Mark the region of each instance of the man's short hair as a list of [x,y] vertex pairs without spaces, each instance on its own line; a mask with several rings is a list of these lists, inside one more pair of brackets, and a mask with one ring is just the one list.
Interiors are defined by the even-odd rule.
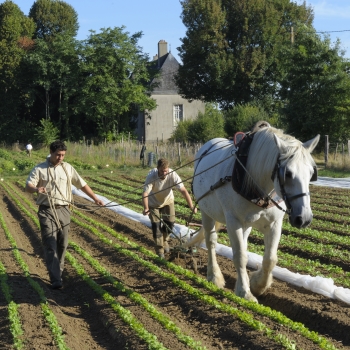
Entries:
[[163,168],[161,169],[165,169],[169,167],[169,162],[168,160],[164,158],[160,158],[157,163],[157,168],[159,169]]
[[60,151],[66,151],[67,149],[67,148],[64,142],[60,140],[57,140],[53,142],[50,145],[50,151],[53,153],[57,151],[57,150]]

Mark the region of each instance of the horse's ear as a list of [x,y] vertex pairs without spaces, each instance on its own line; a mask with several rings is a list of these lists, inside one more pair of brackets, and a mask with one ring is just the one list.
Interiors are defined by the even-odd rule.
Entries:
[[318,143],[320,138],[320,137],[319,133],[317,136],[310,140],[304,143],[303,144],[304,148],[308,150],[311,153],[314,149]]

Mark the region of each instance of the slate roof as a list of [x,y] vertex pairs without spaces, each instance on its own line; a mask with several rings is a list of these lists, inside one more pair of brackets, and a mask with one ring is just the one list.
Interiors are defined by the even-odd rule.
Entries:
[[178,69],[180,65],[174,56],[170,52],[160,57],[159,61],[158,63],[158,59],[152,61],[150,68],[153,69],[160,69],[161,73],[160,77],[155,79],[150,83],[154,83],[159,84],[153,90],[152,94],[170,94],[168,95],[178,94],[178,89],[175,83],[173,78]]

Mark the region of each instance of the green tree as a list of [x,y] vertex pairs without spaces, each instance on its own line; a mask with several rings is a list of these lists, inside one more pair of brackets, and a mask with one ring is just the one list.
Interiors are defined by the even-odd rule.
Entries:
[[122,131],[121,125],[125,124],[123,117],[129,118],[129,113],[135,104],[142,110],[146,109],[151,110],[156,107],[156,102],[150,97],[148,83],[151,79],[151,74],[148,70],[148,56],[143,53],[137,43],[143,33],[130,34],[124,31],[124,27],[102,29],[100,33],[93,31],[88,39],[81,42],[79,53],[82,74],[80,84],[80,94],[75,107],[78,113],[84,114],[88,120],[93,121],[97,127],[99,136],[105,139],[110,131],[115,130],[117,134]]
[[22,73],[22,79],[25,85],[29,86],[28,93],[32,98],[32,104],[39,100],[44,105],[43,114],[39,114],[40,118],[51,119],[52,110],[54,112],[55,118],[60,128],[61,137],[65,138],[69,136],[69,120],[72,112],[69,108],[69,100],[72,95],[76,94],[78,87],[79,65],[77,50],[78,43],[72,36],[65,34],[57,34],[54,40],[50,41],[42,39],[36,39],[34,47],[26,56],[23,62]]
[[71,5],[61,0],[36,0],[32,6],[29,13],[29,17],[33,19],[36,25],[34,37],[47,40],[51,40],[58,34],[66,34],[75,37],[79,28],[78,21],[78,17],[77,13]]
[[225,133],[224,128],[224,120],[222,112],[218,109],[215,104],[206,103],[205,113],[199,112],[197,118],[193,120],[185,120],[180,122],[174,131],[170,140],[178,142],[205,142],[211,139],[218,137],[224,137]]
[[31,47],[33,43],[31,39],[35,27],[33,21],[24,15],[17,5],[10,1],[5,1],[0,6],[0,101],[0,134],[3,141],[12,142],[23,138],[28,128],[28,122],[20,118],[21,107],[25,98],[20,82],[19,69],[23,58],[27,50]]
[[185,37],[181,39],[182,45],[178,48],[183,64],[180,68],[176,79],[181,95],[188,99],[198,99],[210,102],[216,101],[222,109],[227,109],[235,105],[258,100],[270,102],[270,96],[275,95],[280,75],[279,66],[276,55],[280,51],[280,47],[290,43],[290,35],[291,27],[297,22],[311,24],[313,19],[312,10],[304,5],[299,5],[289,0],[185,0],[181,1],[183,7],[182,20],[187,29]]
[[273,122],[268,114],[263,108],[262,106],[256,103],[250,103],[243,105],[238,105],[229,110],[224,112],[224,117],[225,121],[224,128],[227,136],[233,136],[237,132],[241,131],[246,132],[252,129],[257,121],[264,120],[275,126],[274,122]]
[[41,126],[37,128],[39,129],[35,135],[36,135],[38,139],[38,142],[42,143],[44,146],[48,146],[53,142],[58,139],[59,133],[59,132],[58,128],[54,126],[54,125],[50,120],[42,119],[40,122]]
[[308,139],[318,133],[322,135],[328,134],[333,138],[344,142],[350,138],[350,61],[344,59],[340,47],[339,41],[332,47],[329,36],[323,39],[309,28],[301,26],[298,29],[294,44],[281,54],[281,61],[285,62],[286,73],[281,83],[280,97],[285,103],[283,110],[283,120],[289,132],[301,139]]

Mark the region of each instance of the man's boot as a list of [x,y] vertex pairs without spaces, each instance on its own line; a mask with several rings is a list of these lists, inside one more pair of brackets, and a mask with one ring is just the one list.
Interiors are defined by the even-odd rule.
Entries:
[[153,222],[152,225],[152,229],[153,237],[155,245],[155,249],[156,253],[159,257],[164,258],[163,238],[163,234],[160,229],[160,222]]

